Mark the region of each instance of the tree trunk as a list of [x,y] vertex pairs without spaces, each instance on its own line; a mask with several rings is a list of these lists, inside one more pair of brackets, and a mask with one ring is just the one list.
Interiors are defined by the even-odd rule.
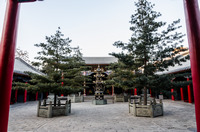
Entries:
[[56,106],[56,93],[54,93],[54,106]]
[[147,105],[147,89],[145,85],[144,90],[144,105]]

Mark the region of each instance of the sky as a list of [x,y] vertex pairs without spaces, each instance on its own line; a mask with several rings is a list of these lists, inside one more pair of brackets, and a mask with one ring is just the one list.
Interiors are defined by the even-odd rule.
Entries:
[[[22,50],[28,51],[30,60],[33,61],[34,57],[37,57],[37,52],[41,50],[33,45],[43,42],[46,42],[45,37],[46,36],[54,35],[59,26],[65,38],[69,37],[72,41],[71,46],[74,47],[79,46],[84,57],[102,57],[109,56],[109,53],[114,52],[120,52],[120,49],[114,48],[113,43],[120,40],[126,43],[128,42],[132,34],[132,33],[129,29],[131,25],[129,23],[131,15],[133,14],[136,8],[134,4],[135,0],[46,0],[29,3],[24,3],[20,5],[20,13],[18,29],[17,44],[17,48],[20,48]],[[155,4],[154,10],[159,12],[163,15],[158,19],[168,23],[169,25],[173,20],[181,19],[182,28],[180,31],[184,34],[186,34],[185,18],[184,15],[183,0],[151,0],[149,1]],[[2,32],[4,18],[6,6],[6,0],[0,0],[0,37]],[[187,37],[185,37],[184,47],[188,47]]]

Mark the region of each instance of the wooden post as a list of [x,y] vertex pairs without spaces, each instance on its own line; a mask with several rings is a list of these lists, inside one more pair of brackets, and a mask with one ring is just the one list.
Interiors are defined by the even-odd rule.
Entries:
[[190,58],[192,75],[193,85],[194,97],[195,105],[196,121],[197,127],[197,131],[200,132],[200,53],[199,55],[200,49],[200,15],[198,3],[198,0],[182,0],[184,1],[184,5],[186,22],[187,29],[188,41],[190,52]]

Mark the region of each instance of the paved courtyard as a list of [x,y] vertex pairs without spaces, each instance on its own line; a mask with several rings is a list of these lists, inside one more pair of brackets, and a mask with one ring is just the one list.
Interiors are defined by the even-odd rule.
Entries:
[[63,116],[50,118],[46,118],[36,117],[37,107],[37,101],[32,102],[22,103],[15,104],[10,106],[9,126],[8,128],[9,132],[191,132],[196,131],[196,126],[195,115],[194,104],[190,104],[179,101],[164,100],[164,116],[162,117],[151,118],[139,117],[134,117],[128,113],[128,103],[116,103],[112,104],[111,101],[106,105],[92,105],[90,100],[82,103],[72,103],[72,113],[68,116]]

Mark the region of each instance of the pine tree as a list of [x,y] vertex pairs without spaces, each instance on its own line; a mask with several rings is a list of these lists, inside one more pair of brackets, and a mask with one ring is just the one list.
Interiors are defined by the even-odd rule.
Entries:
[[67,38],[63,38],[63,34],[61,33],[60,28],[56,31],[55,35],[49,36],[51,37],[46,36],[46,43],[35,44],[35,47],[36,46],[42,49],[41,50],[38,54],[39,56],[34,58],[40,61],[32,63],[40,67],[41,71],[46,74],[45,76],[35,75],[37,74],[29,73],[32,79],[30,83],[35,84],[30,86],[43,92],[49,92],[54,93],[54,105],[56,105],[56,95],[60,93],[67,93],[67,94],[79,91],[82,89],[84,78],[81,74],[81,71],[84,70],[84,62],[82,59],[82,55],[80,51],[79,47],[74,48],[70,46],[71,39]]
[[[173,21],[172,23],[167,26],[165,22],[159,21],[158,22],[158,18],[162,15],[161,14],[153,10],[154,5],[146,0],[139,0],[135,4],[136,8],[135,13],[131,17],[131,22],[130,20],[131,25],[130,29],[133,33],[129,42],[130,43],[124,43],[120,41],[114,43],[113,45],[117,47],[122,49],[122,53],[110,53],[117,58],[118,58],[119,62],[127,66],[121,69],[122,71],[127,70],[136,74],[132,78],[134,87],[143,87],[144,97],[144,105],[147,105],[147,88],[151,88],[155,84],[154,79],[160,75],[156,75],[156,72],[166,70],[169,66],[173,66],[176,64],[180,64],[181,61],[186,61],[185,58],[180,59],[181,56],[176,55],[181,52],[181,51],[187,50],[180,45],[183,41],[184,34],[178,32],[178,29],[182,27],[178,25],[180,20]],[[129,78],[130,81],[130,77]]]
[[106,81],[105,82],[107,87],[115,86],[116,88],[120,88],[124,90],[122,91],[125,91],[129,89],[133,88],[133,80],[135,76],[133,71],[127,67],[124,63],[120,62],[116,62],[111,64],[107,67],[109,70],[112,70],[111,74],[108,76]]

